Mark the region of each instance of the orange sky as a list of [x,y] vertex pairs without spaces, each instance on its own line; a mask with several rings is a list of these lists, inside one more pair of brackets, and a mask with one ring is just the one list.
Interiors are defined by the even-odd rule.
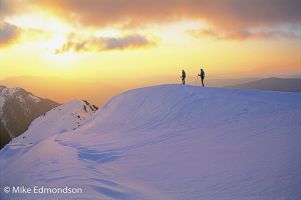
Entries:
[[[112,85],[117,88],[126,88],[148,84],[156,84],[159,77],[176,77],[168,80],[176,81],[183,67],[194,78],[202,66],[205,70],[208,78],[232,78],[262,76],[283,76],[301,73],[301,4],[299,0],[222,0],[217,2],[209,0],[175,0],[155,1],[113,0],[39,0],[0,0],[0,79],[22,76],[60,77],[56,81],[69,86],[62,79],[90,81],[96,84],[100,83]],[[66,98],[59,100],[64,101],[74,96],[66,94]],[[31,89],[37,91],[42,90],[32,85]],[[49,78],[47,85],[52,85],[53,79]]]

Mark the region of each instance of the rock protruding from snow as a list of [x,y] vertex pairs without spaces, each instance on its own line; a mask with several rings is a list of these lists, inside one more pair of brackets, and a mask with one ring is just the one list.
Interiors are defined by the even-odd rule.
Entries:
[[20,145],[24,145],[33,144],[38,142],[54,134],[58,133],[62,133],[66,131],[74,130],[79,127],[84,120],[94,114],[96,110],[96,106],[91,105],[90,103],[84,100],[74,100],[54,108],[48,112],[34,120],[30,125],[27,131],[18,137],[14,139],[9,145],[13,146]]

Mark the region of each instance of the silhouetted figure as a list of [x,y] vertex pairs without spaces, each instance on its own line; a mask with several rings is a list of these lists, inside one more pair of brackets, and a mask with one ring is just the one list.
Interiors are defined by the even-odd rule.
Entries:
[[182,77],[181,75],[182,80],[182,84],[185,84],[186,74],[183,68],[182,73]]
[[204,83],[205,73],[203,69],[201,69],[200,72],[201,73],[197,75],[200,76],[202,83],[203,88],[204,87]]

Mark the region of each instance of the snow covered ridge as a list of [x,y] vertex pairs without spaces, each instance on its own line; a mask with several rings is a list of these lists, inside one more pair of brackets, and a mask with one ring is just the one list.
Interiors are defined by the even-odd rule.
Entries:
[[0,144],[0,148],[7,144],[10,140],[24,132],[28,127],[32,120],[48,111],[54,107],[58,106],[59,104],[53,101],[34,96],[33,94],[21,88],[8,88],[4,86],[0,86],[0,135],[1,139]]
[[57,133],[62,133],[66,131],[74,130],[79,127],[82,121],[94,114],[97,109],[98,109],[95,105],[91,105],[91,104],[84,100],[74,100],[54,108],[43,115],[34,120],[30,125],[27,131],[18,137],[13,139],[9,146],[27,145],[31,145]]
[[158,200],[181,199],[197,200],[202,199],[214,200],[287,199],[301,199],[301,173],[301,93],[292,93],[270,92],[228,89],[203,88],[184,85],[164,85],[128,91],[113,98],[93,115],[82,122],[78,128],[64,131],[60,128],[58,132],[30,145],[20,146],[7,146],[0,151],[1,187],[24,186],[31,189],[35,186],[51,188],[61,187],[82,188],[82,194],[6,194],[1,190],[1,199],[92,199]]

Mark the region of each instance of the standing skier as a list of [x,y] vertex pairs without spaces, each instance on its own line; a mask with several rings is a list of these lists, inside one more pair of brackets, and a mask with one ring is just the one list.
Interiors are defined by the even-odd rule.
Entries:
[[186,74],[183,68],[182,70],[182,74],[181,78],[182,80],[182,84],[185,84]]
[[201,73],[197,75],[200,76],[202,83],[203,88],[204,87],[204,83],[205,73],[203,69],[201,69],[200,72]]

